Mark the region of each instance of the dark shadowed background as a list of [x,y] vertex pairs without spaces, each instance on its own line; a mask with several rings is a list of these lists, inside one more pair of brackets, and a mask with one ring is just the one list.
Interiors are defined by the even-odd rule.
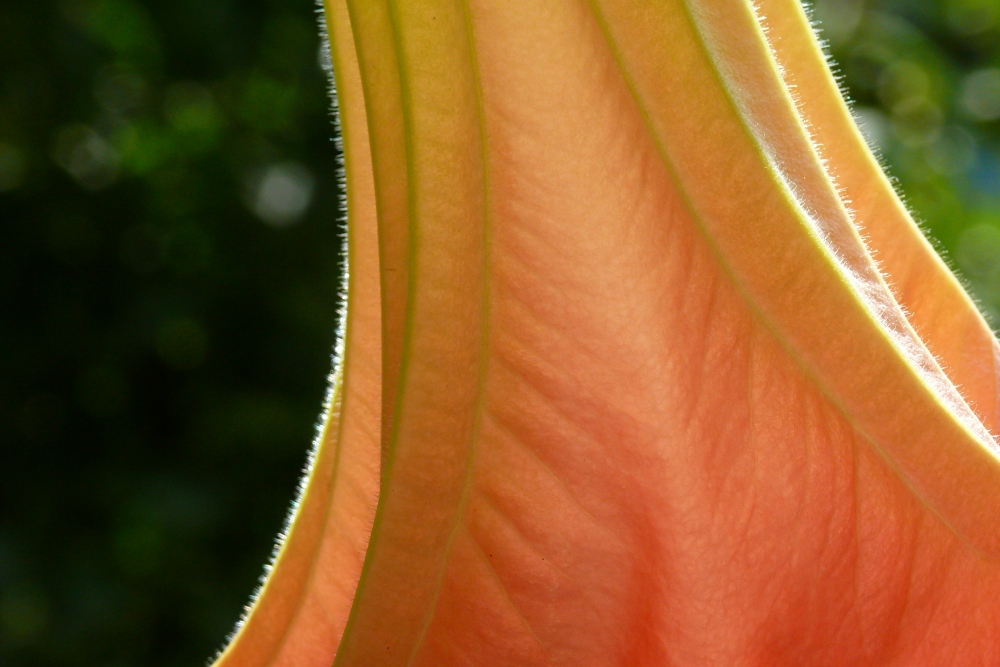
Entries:
[[[0,666],[200,665],[218,648],[253,590],[291,500],[322,401],[335,336],[340,238],[335,149],[313,0],[0,0]],[[1000,5],[996,0],[828,0],[816,8],[861,118],[920,219],[962,272],[987,312],[1000,314]]]

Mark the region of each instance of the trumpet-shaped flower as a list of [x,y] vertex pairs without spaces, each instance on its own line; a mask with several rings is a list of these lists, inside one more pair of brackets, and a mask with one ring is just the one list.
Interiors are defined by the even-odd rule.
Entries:
[[976,665],[1000,662],[1000,467],[994,435],[998,431],[997,342],[961,287],[922,236],[863,142],[798,0],[466,0],[327,0],[326,10],[344,146],[349,239],[343,347],[325,425],[288,532],[261,592],[217,667],[525,665]]

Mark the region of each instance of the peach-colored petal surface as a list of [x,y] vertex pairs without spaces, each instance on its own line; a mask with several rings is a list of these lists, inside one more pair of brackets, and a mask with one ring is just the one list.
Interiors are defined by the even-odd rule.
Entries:
[[[796,5],[768,0],[757,11],[745,0],[346,0],[354,40],[334,30],[338,53],[356,46],[361,83],[337,67],[342,107],[357,111],[363,88],[372,169],[369,197],[377,208],[382,325],[381,382],[381,432],[365,439],[370,481],[372,443],[382,442],[382,474],[377,507],[361,575],[322,552],[311,563],[345,584],[339,589],[305,583],[306,599],[335,601],[337,614],[328,634],[315,617],[295,617],[281,649],[291,664],[310,664],[321,648],[337,667],[781,665],[988,665],[1000,663],[1000,467],[991,430],[996,429],[995,340],[956,283],[927,247],[861,143],[829,80],[810,88],[800,80],[825,69],[817,50]],[[768,44],[760,20],[783,42]],[[844,186],[856,210],[854,217],[837,185]]]

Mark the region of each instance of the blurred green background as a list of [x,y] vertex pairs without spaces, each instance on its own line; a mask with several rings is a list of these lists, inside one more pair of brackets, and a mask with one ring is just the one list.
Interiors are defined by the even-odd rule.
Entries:
[[[0,511],[0,665],[198,665],[220,647],[262,571],[294,490],[322,401],[335,336],[340,240],[335,144],[312,0],[81,0],[5,2],[0,3]],[[958,267],[991,317],[1000,307],[1000,0],[827,0],[815,9],[862,120],[921,221]]]

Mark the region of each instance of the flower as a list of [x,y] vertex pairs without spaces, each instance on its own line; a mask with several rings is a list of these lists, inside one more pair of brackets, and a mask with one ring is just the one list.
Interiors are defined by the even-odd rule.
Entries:
[[809,664],[979,664],[1000,652],[1000,463],[997,456],[997,342],[967,296],[921,235],[862,141],[797,0],[570,0],[329,0],[326,7],[343,133],[349,219],[347,311],[343,350],[325,427],[291,526],[260,596],[218,666]]

